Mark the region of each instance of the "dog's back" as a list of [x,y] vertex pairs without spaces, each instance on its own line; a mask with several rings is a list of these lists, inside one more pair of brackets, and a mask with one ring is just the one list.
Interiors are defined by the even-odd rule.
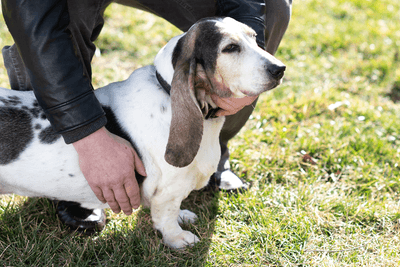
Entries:
[[76,152],[72,146],[66,145],[60,135],[54,132],[44,113],[38,104],[34,96],[33,92],[22,92],[0,88],[0,194],[14,193],[25,196],[36,197],[43,196],[56,199],[63,196],[62,191],[66,195],[70,195],[69,199],[74,200],[76,191],[70,189],[71,186],[87,187],[83,183],[79,183],[80,180],[84,179],[80,171]]

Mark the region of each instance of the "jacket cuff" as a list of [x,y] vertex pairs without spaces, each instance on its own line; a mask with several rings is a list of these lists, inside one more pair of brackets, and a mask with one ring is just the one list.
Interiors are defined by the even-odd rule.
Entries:
[[100,118],[101,117],[105,116],[105,112],[103,110],[101,105],[95,96],[94,92],[91,90],[74,99],[63,103],[52,108],[44,109],[45,114],[56,132],[62,134],[66,132],[74,130],[90,123]]
[[106,119],[104,110],[92,90],[89,91],[74,99],[48,109],[43,109],[54,130],[63,136],[66,143],[68,144],[79,140],[99,129],[106,124],[107,120]]
[[66,144],[70,144],[82,139],[93,133],[101,128],[106,125],[107,121],[106,117],[104,116],[87,125],[81,127],[74,130],[62,133],[62,135]]

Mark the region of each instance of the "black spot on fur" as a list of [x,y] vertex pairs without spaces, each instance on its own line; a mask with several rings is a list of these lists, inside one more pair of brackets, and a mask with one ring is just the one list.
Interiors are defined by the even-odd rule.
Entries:
[[20,101],[20,98],[16,96],[8,96],[8,99],[16,101]]
[[[132,146],[138,154],[141,159],[141,156],[137,148],[137,147],[133,141],[127,133],[122,127],[111,108],[103,105],[103,109],[106,114],[107,122],[105,126],[108,131],[116,135],[121,137],[130,142]],[[140,184],[144,181],[144,177],[143,176],[136,172],[135,171],[135,175],[138,183]]]
[[7,99],[3,97],[0,97],[0,101],[6,106],[15,106],[19,104],[23,104],[22,103],[19,97],[15,96],[8,96]]
[[167,110],[167,107],[165,105],[161,105],[160,110],[162,114],[165,114]]
[[56,133],[55,132],[51,126],[49,126],[47,127],[41,131],[39,135],[40,142],[44,144],[52,144],[58,140],[60,137],[61,139],[61,135]]
[[31,117],[26,111],[17,108],[11,107],[4,107],[0,109],[0,165],[5,165],[10,163],[18,158],[32,140],[33,136]]
[[32,108],[30,109],[29,110],[29,111],[33,117],[38,118],[39,118],[40,113],[42,112],[41,108]]
[[67,174],[71,177],[74,177],[76,175],[72,174]]
[[45,113],[42,113],[41,115],[41,119],[46,120],[47,120],[47,115],[46,117]]
[[[216,25],[220,18],[212,19],[207,18],[203,21],[198,21],[199,25],[199,34],[196,39],[195,43],[194,52],[192,56],[196,59],[196,62],[202,65],[205,69],[209,69],[214,72],[218,53],[218,48],[223,36]],[[174,69],[182,53],[186,35],[179,39],[174,49],[172,56],[172,62]]]
[[[21,106],[22,109],[27,111],[35,118],[40,118],[38,117],[42,114],[44,114],[41,108],[41,107],[37,106],[39,107],[28,108],[30,107],[23,105],[25,106]],[[32,104],[35,106],[35,103]]]
[[14,105],[22,104],[22,103],[19,97],[15,96],[8,96],[8,98],[11,104]]
[[39,124],[36,124],[35,127],[36,130],[39,130],[43,127]]

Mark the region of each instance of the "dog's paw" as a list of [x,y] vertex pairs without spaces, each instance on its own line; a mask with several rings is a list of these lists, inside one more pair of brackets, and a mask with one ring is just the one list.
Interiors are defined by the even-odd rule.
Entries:
[[190,223],[194,223],[196,222],[198,218],[196,214],[188,210],[180,210],[179,214],[178,221],[179,224]]
[[189,246],[195,246],[193,245],[201,240],[198,237],[192,233],[188,231],[182,231],[179,235],[173,236],[164,236],[163,239],[164,244],[171,248],[178,249],[182,249]]

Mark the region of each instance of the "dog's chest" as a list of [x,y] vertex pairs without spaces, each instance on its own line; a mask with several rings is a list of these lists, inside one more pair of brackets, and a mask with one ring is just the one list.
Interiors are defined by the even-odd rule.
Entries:
[[204,121],[203,137],[200,146],[199,150],[194,160],[196,165],[197,173],[196,190],[200,189],[207,185],[208,181],[210,177],[217,169],[220,158],[221,153],[219,141],[219,135],[222,127],[225,120],[224,117],[220,117],[213,119]]

